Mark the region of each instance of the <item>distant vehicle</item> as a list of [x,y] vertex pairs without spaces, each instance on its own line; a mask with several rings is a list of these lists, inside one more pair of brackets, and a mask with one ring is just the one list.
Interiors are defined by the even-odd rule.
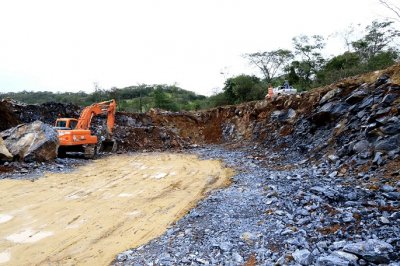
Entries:
[[283,95],[296,94],[297,92],[297,90],[291,86],[289,85],[285,85],[283,86],[279,86],[275,88],[273,88],[273,94],[276,95]]

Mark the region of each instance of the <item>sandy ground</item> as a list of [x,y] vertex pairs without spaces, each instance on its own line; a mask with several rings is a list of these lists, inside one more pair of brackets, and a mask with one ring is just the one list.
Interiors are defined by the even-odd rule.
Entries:
[[222,165],[220,161],[200,160],[194,155],[167,154],[158,154],[114,156],[97,160],[66,174],[48,174],[34,182],[27,180],[0,180],[0,264],[15,265],[106,265],[112,262],[115,255],[127,249],[141,245],[160,235],[175,221],[181,217],[191,208],[210,190],[227,185],[233,172]]

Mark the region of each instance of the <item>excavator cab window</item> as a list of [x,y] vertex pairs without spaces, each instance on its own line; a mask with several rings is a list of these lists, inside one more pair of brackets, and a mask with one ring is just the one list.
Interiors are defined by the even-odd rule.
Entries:
[[57,121],[56,126],[56,127],[65,128],[66,126],[66,121]]
[[69,127],[72,129],[75,129],[76,125],[77,125],[78,121],[72,120],[71,119]]

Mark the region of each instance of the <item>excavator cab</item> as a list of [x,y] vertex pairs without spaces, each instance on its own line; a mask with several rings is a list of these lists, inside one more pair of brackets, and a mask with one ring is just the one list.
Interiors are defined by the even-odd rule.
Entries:
[[77,127],[78,119],[70,118],[60,118],[56,120],[55,127],[56,130],[68,130],[75,129],[76,125]]

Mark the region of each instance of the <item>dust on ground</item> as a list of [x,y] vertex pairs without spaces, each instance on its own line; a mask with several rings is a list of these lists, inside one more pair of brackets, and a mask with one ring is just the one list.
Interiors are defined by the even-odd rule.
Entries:
[[147,154],[120,155],[101,159],[80,167],[70,173],[60,174],[48,173],[42,178],[33,182],[28,180],[0,180],[0,192],[3,196],[0,205],[0,263],[11,265],[34,265],[51,264],[74,265],[105,265],[111,263],[117,253],[141,245],[165,232],[168,226],[181,217],[211,190],[229,184],[233,170],[224,167],[219,160],[200,160],[194,155],[152,153]]

